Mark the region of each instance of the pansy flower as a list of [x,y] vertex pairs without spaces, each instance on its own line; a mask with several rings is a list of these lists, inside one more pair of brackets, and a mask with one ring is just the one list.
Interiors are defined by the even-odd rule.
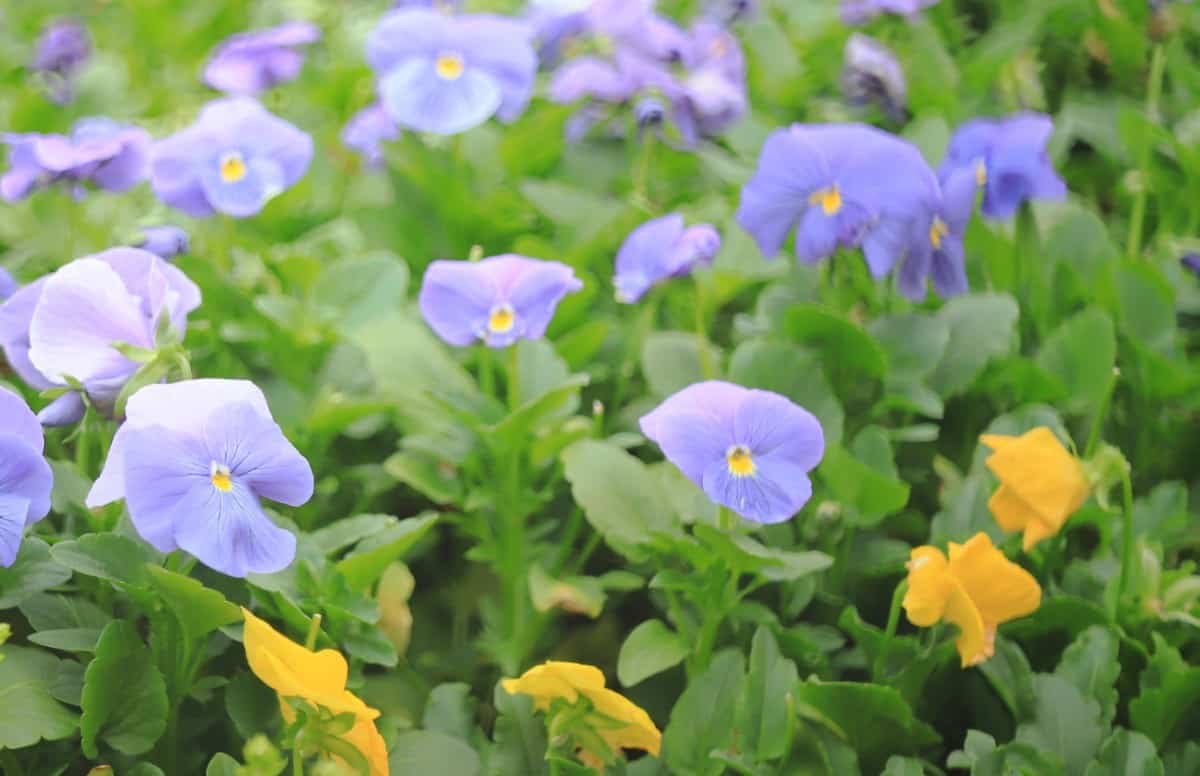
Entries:
[[860,33],[853,33],[848,40],[844,52],[844,63],[840,79],[843,92],[851,106],[862,106],[871,103],[877,104],[887,117],[893,121],[899,122],[904,120],[907,108],[907,86],[904,72],[891,50],[875,39]]
[[269,200],[296,183],[307,171],[313,152],[311,136],[273,115],[252,98],[238,97],[213,101],[206,105],[192,126],[155,143],[151,159],[151,186],[165,203],[191,216],[206,217],[218,212],[237,217],[257,214]]
[[389,769],[386,745],[375,724],[381,712],[370,707],[347,689],[348,665],[344,655],[332,649],[313,651],[290,640],[243,607],[242,612],[244,620],[243,643],[248,664],[255,675],[279,695],[281,712],[286,722],[292,723],[297,713],[285,699],[296,698],[335,714],[354,714],[354,725],[340,737],[356,748],[367,762],[370,776],[388,776]]
[[883,277],[905,252],[915,223],[928,224],[938,200],[938,182],[915,146],[889,133],[862,124],[795,125],[773,132],[764,144],[757,171],[744,188],[736,216],[738,223],[755,239],[765,257],[771,258],[781,249],[790,231],[796,231],[796,253],[802,261],[813,263],[832,254],[839,247],[861,247],[872,276]]
[[1063,199],[1067,192],[1066,185],[1054,169],[1047,155],[1046,146],[1053,132],[1053,121],[1043,113],[1020,113],[1001,119],[976,119],[960,126],[952,137],[944,160],[939,169],[939,177],[944,180],[956,170],[967,168],[974,172],[978,184],[984,191],[981,213],[990,218],[1007,218],[1013,215],[1022,203],[1030,199]]
[[936,4],[940,0],[841,0],[841,14],[843,21],[847,24],[861,24],[879,15],[887,13],[906,16],[912,16],[924,9]]
[[949,543],[949,558],[939,549],[928,545],[912,549],[908,565],[908,589],[903,599],[903,606],[910,622],[919,627],[929,627],[940,621],[951,623],[960,629],[955,643],[964,668],[985,661],[993,655],[996,629],[999,624],[1033,613],[1040,604],[1041,590],[1036,580],[1020,566],[1008,560],[985,533],[980,532],[964,544]]
[[580,290],[583,286],[570,266],[557,262],[540,260],[512,254],[505,254],[476,262],[439,260],[431,263],[425,272],[419,297],[419,306],[425,320],[440,338],[453,346],[464,346],[480,341],[493,348],[507,347],[520,339],[541,339],[558,304],[567,294]]
[[0,303],[12,296],[18,289],[19,285],[13,276],[4,268],[0,266]]
[[6,201],[16,201],[24,198],[37,189],[61,182],[71,185],[76,196],[83,196],[83,183],[90,183],[106,191],[121,192],[130,189],[145,178],[151,138],[146,131],[138,127],[123,125],[103,117],[91,117],[77,121],[68,135],[29,133],[7,133],[0,136],[9,148],[9,169],[0,179],[0,194]]
[[92,53],[91,40],[86,28],[76,20],[65,19],[54,22],[46,27],[37,41],[35,55],[30,65],[31,69],[46,78],[50,97],[56,103],[65,104],[73,100],[75,79],[86,64]]
[[250,573],[272,573],[287,567],[295,557],[295,536],[275,524],[263,510],[260,497],[296,507],[306,503],[313,493],[313,473],[307,461],[287,439],[273,419],[262,392],[253,383],[242,380],[202,379],[145,386],[131,397],[126,408],[126,420],[117,431],[102,472],[87,496],[87,506],[95,508],[123,498],[137,533],[163,553],[182,548],[207,566],[230,576],[243,577]]
[[371,33],[367,43],[367,59],[377,75],[381,106],[398,125],[419,131],[445,135],[458,134],[481,124],[494,115],[508,123],[522,114],[531,98],[538,61],[532,42],[533,31],[523,23],[505,17],[485,14],[455,16],[419,9],[400,9],[387,13]]
[[341,133],[341,141],[348,147],[360,153],[368,167],[379,168],[384,165],[383,142],[399,139],[400,130],[385,111],[377,104],[373,104],[357,112],[346,124]]
[[[150,252],[133,248],[115,248],[73,261],[52,274],[20,290],[0,306],[0,342],[13,369],[33,387],[43,390],[67,386],[70,380],[81,384],[91,403],[106,412],[111,411],[121,389],[141,366],[114,347],[117,342],[153,351],[162,315],[166,314],[175,333],[182,338],[188,314],[200,304],[200,291],[181,271]],[[85,411],[81,395],[69,391],[38,414],[45,425],[61,425],[76,422]]]
[[[600,737],[612,753],[624,749],[640,749],[656,756],[660,753],[662,735],[647,713],[616,691],[606,688],[604,675],[598,668],[584,664],[561,661],[548,661],[527,671],[519,678],[502,680],[503,689],[510,694],[525,694],[533,699],[535,708],[546,713],[558,702],[575,707],[586,703],[587,709],[579,720],[591,733]],[[603,766],[596,754],[585,749],[581,754],[584,760],[594,766]]]
[[683,216],[676,213],[651,220],[641,225],[631,232],[622,245],[616,257],[614,283],[617,301],[630,304],[641,298],[650,287],[666,279],[689,274],[695,267],[711,263],[721,245],[720,235],[713,226],[705,223],[686,228]]
[[708,381],[692,385],[670,396],[640,420],[641,429],[688,478],[701,487],[711,500],[757,523],[775,523],[790,519],[812,496],[812,485],[808,475],[824,455],[824,436],[819,422],[811,413],[778,394],[718,381]]
[[960,170],[953,174],[940,188],[938,204],[927,221],[915,221],[908,253],[897,275],[899,289],[910,301],[919,302],[926,298],[928,278],[932,277],[935,289],[941,297],[946,298],[966,292],[967,286],[963,240],[974,205],[976,190],[974,175],[970,170]]
[[686,145],[694,145],[700,138],[719,135],[739,120],[747,109],[746,79],[744,59],[738,39],[723,27],[715,23],[702,21],[692,28],[682,57],[683,71],[679,78],[680,90],[674,101],[674,119]]
[[214,52],[205,67],[203,77],[206,84],[213,88],[230,94],[252,96],[293,79],[299,74],[305,55],[302,47],[319,40],[321,33],[315,25],[305,22],[291,22],[276,27],[236,34],[222,42]]
[[0,387],[0,566],[7,567],[12,565],[16,558],[25,528],[48,515],[51,504],[50,496],[53,482],[52,470],[42,455],[44,442],[42,428],[22,398],[7,389]]
[[1027,551],[1044,539],[1057,534],[1067,520],[1088,499],[1090,488],[1082,463],[1067,450],[1048,427],[1038,427],[1017,437],[994,434],[980,436],[980,441],[994,452],[985,461],[986,466],[1000,479],[1000,485],[989,501],[989,507],[1000,526],[1007,531],[1023,530],[1023,548]]
[[179,227],[168,225],[161,225],[142,228],[140,238],[134,247],[153,253],[163,259],[169,260],[178,255],[189,252],[189,238],[187,232]]
[[1180,258],[1180,264],[1185,269],[1196,276],[1200,276],[1200,254],[1194,253],[1187,253]]

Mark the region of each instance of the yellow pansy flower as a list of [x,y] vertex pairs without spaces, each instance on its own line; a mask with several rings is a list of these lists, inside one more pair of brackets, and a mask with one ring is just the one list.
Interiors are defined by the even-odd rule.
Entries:
[[369,763],[371,776],[388,776],[389,770],[386,746],[374,723],[380,713],[347,690],[348,664],[343,656],[332,648],[314,652],[290,640],[248,610],[242,608],[245,624],[243,640],[248,663],[256,676],[279,695],[282,715],[290,723],[295,717],[295,710],[284,702],[285,698],[300,698],[314,705],[324,707],[334,714],[353,713],[356,720],[353,728],[340,737],[360,750]]
[[1027,551],[1042,540],[1058,533],[1064,523],[1089,497],[1089,485],[1081,462],[1067,451],[1048,427],[1038,427],[1018,437],[990,434],[981,435],[981,442],[994,451],[984,463],[1000,480],[1001,484],[989,501],[989,507],[1000,526],[1007,531],[1024,530],[1023,547]]
[[517,679],[506,679],[502,681],[503,688],[510,694],[525,694],[533,697],[536,709],[546,711],[554,700],[561,699],[573,704],[583,697],[589,701],[595,713],[601,716],[592,730],[614,751],[624,748],[645,750],[657,756],[660,752],[662,735],[646,712],[617,692],[605,688],[604,675],[599,669],[589,665],[562,661],[549,661],[530,669]]
[[920,627],[929,627],[940,621],[952,623],[960,629],[956,644],[964,667],[979,664],[993,655],[996,627],[1001,623],[1024,616],[1036,610],[1040,604],[1041,590],[1036,580],[1020,566],[1010,561],[995,547],[987,534],[981,532],[964,544],[949,543],[949,558],[934,546],[923,546],[912,549],[908,565],[908,589],[902,602],[910,623]]

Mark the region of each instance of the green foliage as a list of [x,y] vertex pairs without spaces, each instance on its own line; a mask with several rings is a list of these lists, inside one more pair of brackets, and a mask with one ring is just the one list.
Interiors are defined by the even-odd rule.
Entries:
[[150,652],[130,623],[123,621],[114,621],[105,628],[96,647],[95,656],[89,664],[85,675],[82,700],[82,715],[79,721],[83,750],[91,759],[98,756],[98,742],[102,740],[114,749],[127,754],[140,754],[149,750],[162,734],[167,723],[168,702],[164,680],[152,661]]

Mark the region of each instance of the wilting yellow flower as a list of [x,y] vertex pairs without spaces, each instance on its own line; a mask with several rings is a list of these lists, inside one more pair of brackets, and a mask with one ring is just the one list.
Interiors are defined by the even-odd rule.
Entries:
[[1001,484],[989,501],[989,506],[999,525],[1007,531],[1024,530],[1023,546],[1026,551],[1042,540],[1058,533],[1064,523],[1088,498],[1089,485],[1080,461],[1064,448],[1048,427],[1038,427],[1018,437],[989,434],[981,436],[981,442],[995,452],[984,463],[1000,480]]
[[248,662],[252,671],[279,695],[282,714],[289,723],[295,718],[295,710],[283,700],[295,697],[325,708],[334,714],[353,713],[356,719],[355,726],[341,737],[357,748],[369,762],[371,776],[389,776],[386,746],[374,723],[380,713],[347,690],[348,665],[344,657],[335,650],[327,649],[313,652],[283,636],[264,621],[243,607],[245,623],[243,641]]
[[941,620],[954,624],[960,629],[956,644],[964,667],[980,663],[993,656],[996,627],[1001,623],[1024,616],[1036,610],[1040,604],[1041,590],[1036,580],[1020,566],[1010,561],[993,545],[989,536],[981,532],[964,544],[949,543],[949,559],[936,547],[923,546],[912,549],[908,565],[908,589],[902,602],[910,622],[920,627],[929,627]]
[[605,688],[604,673],[592,666],[572,662],[548,661],[543,664],[530,669],[517,679],[506,679],[502,681],[503,688],[511,694],[525,694],[533,697],[536,708],[546,711],[554,700],[561,699],[573,704],[582,696],[590,702],[594,712],[600,716],[593,729],[613,751],[623,748],[641,749],[658,756],[661,746],[661,733],[645,711],[617,692]]

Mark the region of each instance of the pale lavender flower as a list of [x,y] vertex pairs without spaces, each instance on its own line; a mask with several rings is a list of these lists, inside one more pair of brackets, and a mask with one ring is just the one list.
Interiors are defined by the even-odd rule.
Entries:
[[235,34],[220,44],[204,68],[204,82],[212,88],[234,95],[253,96],[278,84],[293,80],[300,73],[305,57],[303,47],[319,40],[321,36],[319,28],[309,22],[291,22],[271,28]]
[[8,271],[0,266],[0,303],[13,295],[19,287],[18,283]]
[[0,566],[8,567],[13,564],[17,556],[25,528],[45,517],[50,510],[53,473],[42,454],[44,442],[42,429],[37,420],[22,398],[7,389],[0,387]]
[[369,168],[381,168],[384,163],[383,142],[395,140],[400,137],[400,130],[383,109],[377,104],[373,104],[357,112],[347,123],[341,133],[341,140],[348,147],[360,153]]
[[70,19],[57,21],[47,26],[38,40],[34,58],[30,65],[32,70],[41,74],[45,78],[51,100],[59,104],[69,103],[74,97],[75,80],[89,59],[92,51],[91,40],[86,28],[77,21]]
[[968,287],[963,243],[966,229],[974,207],[976,187],[973,170],[961,168],[940,185],[937,205],[926,221],[913,221],[913,230],[907,255],[897,274],[898,287],[905,296],[916,303],[926,298],[928,278],[932,277],[935,289],[940,296],[945,298],[966,292]]
[[90,183],[104,190],[118,192],[132,188],[146,177],[148,154],[151,142],[149,134],[139,127],[123,125],[102,116],[77,121],[69,136],[37,133],[7,133],[0,136],[9,147],[9,169],[0,179],[0,195],[9,202],[23,199],[36,189],[62,182],[71,186],[77,196],[82,196],[84,183]]
[[152,253],[165,260],[170,260],[179,255],[189,252],[189,238],[187,232],[180,227],[168,225],[161,225],[142,228],[139,242],[133,246]]
[[617,301],[631,304],[642,297],[650,287],[667,279],[688,274],[696,267],[710,264],[722,245],[720,235],[712,225],[702,224],[686,227],[683,216],[675,213],[645,222],[630,233],[623,243],[616,257],[614,283]]
[[841,0],[841,14],[843,21],[847,24],[861,24],[879,15],[887,13],[911,17],[923,10],[935,4],[941,0]]

